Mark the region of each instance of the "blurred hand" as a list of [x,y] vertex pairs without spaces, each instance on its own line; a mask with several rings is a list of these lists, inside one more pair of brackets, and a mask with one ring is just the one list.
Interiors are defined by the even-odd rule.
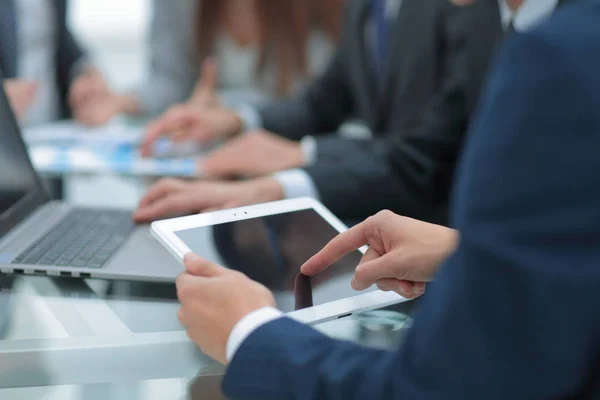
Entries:
[[177,179],[168,178],[160,181],[151,188],[141,201],[133,217],[136,222],[141,223],[153,221],[175,215],[182,215],[219,210],[279,200],[283,199],[284,195],[282,186],[274,178],[264,178],[239,182],[186,181]]
[[458,241],[458,233],[452,229],[396,215],[389,211],[383,211],[338,236],[320,252],[304,264],[301,268],[301,272],[310,276],[322,271],[346,254],[366,245],[370,246],[356,269],[352,284],[354,290],[364,290],[375,284],[383,291],[394,291],[407,298],[413,298],[422,295],[425,289],[425,282],[432,280],[442,262],[454,251]]
[[[99,71],[90,67],[75,80],[70,87],[69,96],[69,102],[75,118],[84,123],[91,125],[97,125],[106,122],[114,115],[106,104],[114,104],[111,100],[115,97]],[[96,110],[98,105],[102,105],[102,110]]]
[[132,97],[110,93],[109,95],[96,97],[74,111],[76,119],[88,125],[94,126],[106,124],[114,117],[120,114],[127,114],[134,115],[140,112],[138,102]]
[[227,342],[232,330],[239,321],[247,315],[264,307],[275,307],[275,301],[271,292],[264,286],[250,279],[240,272],[227,269],[189,253],[184,260],[187,271],[178,277],[176,283],[178,297],[181,303],[181,307],[178,313],[179,320],[186,329],[188,335],[199,347],[205,354],[223,364],[227,364],[226,353]]
[[214,108],[222,105],[220,97],[217,92],[218,78],[218,66],[214,59],[208,57],[202,64],[202,69],[200,78],[191,97],[186,103],[200,108]]
[[304,163],[303,155],[300,144],[263,130],[259,130],[241,136],[230,141],[203,159],[200,165],[201,171],[205,174],[212,177],[245,176],[257,176],[288,169],[301,167]]
[[12,108],[18,120],[22,119],[26,114],[34,99],[38,87],[35,82],[16,79],[9,79],[4,81],[4,85],[6,93]]
[[176,142],[187,141],[196,141],[202,143],[209,143],[216,139],[228,137],[238,133],[242,127],[242,123],[239,117],[235,112],[224,107],[217,107],[209,109],[203,109],[191,104],[180,104],[173,107],[152,123],[148,127],[141,151],[143,156],[150,156],[152,153],[152,146],[161,136],[167,136],[172,140]]
[[202,75],[191,99],[186,103],[173,106],[161,116],[149,125],[146,134],[141,150],[142,156],[150,156],[152,152],[152,146],[161,136],[167,136],[174,141],[197,141],[201,143],[209,143],[217,139],[229,137],[239,133],[242,128],[242,122],[237,113],[223,106],[216,91],[217,77],[217,66],[211,58],[203,63]]
[[96,68],[89,67],[72,82],[69,92],[69,103],[72,108],[76,109],[93,99],[101,98],[110,94],[109,88],[101,74]]

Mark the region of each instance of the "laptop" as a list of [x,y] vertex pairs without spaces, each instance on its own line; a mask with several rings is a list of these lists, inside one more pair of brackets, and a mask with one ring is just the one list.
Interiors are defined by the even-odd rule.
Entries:
[[96,278],[141,281],[172,282],[185,269],[151,236],[148,226],[136,226],[131,219],[132,210],[75,208],[61,201],[51,201],[46,189],[32,165],[18,125],[2,86],[0,84],[0,274],[8,275],[19,274],[61,277]]

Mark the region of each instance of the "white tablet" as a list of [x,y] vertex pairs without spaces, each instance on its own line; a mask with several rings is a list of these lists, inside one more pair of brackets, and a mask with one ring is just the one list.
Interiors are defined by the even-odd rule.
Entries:
[[351,287],[351,280],[362,255],[362,249],[346,256],[322,273],[310,278],[299,273],[299,267],[338,234],[346,229],[345,225],[320,203],[311,199],[303,198],[263,204],[155,222],[151,227],[152,234],[178,259],[182,261],[185,253],[192,252],[228,268],[239,270],[273,291],[278,308],[299,321],[311,324],[348,316],[354,313],[380,308],[407,300],[392,292],[381,292],[374,287],[364,292],[356,292]]

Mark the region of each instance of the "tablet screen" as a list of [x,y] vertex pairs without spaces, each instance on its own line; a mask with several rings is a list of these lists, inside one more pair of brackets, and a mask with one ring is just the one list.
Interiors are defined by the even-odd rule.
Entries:
[[193,252],[228,268],[238,270],[266,286],[274,292],[278,308],[284,312],[288,312],[361,294],[352,289],[350,285],[355,269],[363,255],[357,250],[346,256],[324,272],[316,276],[309,278],[299,274],[299,267],[338,234],[337,230],[333,227],[314,210],[309,209],[268,216],[179,231],[175,233]]

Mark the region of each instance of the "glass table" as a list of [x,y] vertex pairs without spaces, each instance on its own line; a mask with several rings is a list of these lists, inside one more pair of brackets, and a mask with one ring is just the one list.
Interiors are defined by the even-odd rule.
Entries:
[[[59,399],[63,400],[114,399],[220,399],[220,381],[224,368],[203,355],[188,338],[176,316],[178,305],[174,285],[112,281],[64,279],[32,276],[11,278],[0,276],[0,394],[1,400]],[[359,316],[337,320],[320,325],[316,328],[333,337],[361,342],[366,340],[363,334]],[[398,338],[402,331],[395,331],[383,339],[368,340],[369,344],[387,346]],[[405,303],[394,307],[407,313],[412,303]]]
[[[117,400],[224,399],[219,389],[224,368],[201,353],[188,338],[176,315],[179,306],[174,285],[111,281],[66,279],[31,276],[13,278],[0,275],[0,400]],[[84,206],[106,206],[134,208],[150,182],[147,178],[107,174],[77,175],[67,175],[66,197],[71,203]],[[392,329],[388,331],[375,328],[371,335],[360,316],[353,316],[315,326],[319,330],[333,337],[381,347],[398,346],[403,331]],[[391,308],[408,314],[415,302],[408,302]]]

